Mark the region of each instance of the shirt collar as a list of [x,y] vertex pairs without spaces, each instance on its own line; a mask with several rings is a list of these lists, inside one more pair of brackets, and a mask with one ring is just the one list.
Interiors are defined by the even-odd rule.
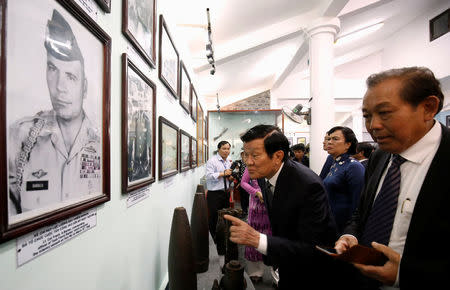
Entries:
[[423,161],[429,153],[436,149],[436,148],[440,143],[442,133],[441,131],[441,127],[439,122],[435,121],[435,123],[431,129],[418,141],[410,147],[401,153],[399,155],[411,162],[416,163],[422,163]]
[[276,183],[277,180],[282,168],[283,168],[284,164],[284,162],[283,162],[278,170],[275,174],[275,175],[270,178],[271,179],[266,179],[266,181],[268,181],[271,185],[275,187]]

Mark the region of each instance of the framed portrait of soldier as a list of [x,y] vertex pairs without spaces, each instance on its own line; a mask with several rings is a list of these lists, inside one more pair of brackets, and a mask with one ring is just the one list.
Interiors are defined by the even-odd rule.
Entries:
[[110,13],[111,11],[111,0],[96,0],[97,4],[107,13]]
[[179,67],[179,55],[171,36],[166,23],[162,14],[160,16],[159,55],[159,77],[162,82],[171,93],[175,99],[178,99]]
[[159,172],[159,178],[160,180],[176,174],[178,173],[179,167],[178,157],[179,153],[178,130],[179,128],[174,124],[165,118],[161,116],[159,118]]
[[156,89],[156,85],[146,77],[130,59],[125,52],[122,56],[123,67],[122,88],[122,191],[127,193],[142,187],[146,186],[155,181],[155,151]]
[[193,168],[197,167],[197,141],[192,135],[191,137],[191,168]]
[[156,0],[123,0],[122,19],[122,32],[145,61],[153,68],[155,68],[156,55],[155,51],[156,19]]
[[186,171],[190,169],[191,163],[191,158],[190,153],[191,147],[191,139],[189,134],[185,131],[181,129],[180,130],[179,134],[180,140],[180,168],[180,172]]
[[190,95],[191,81],[188,73],[183,61],[181,61],[181,67],[180,71],[181,75],[180,80],[180,104],[185,111],[186,111],[189,115],[191,110],[190,107]]
[[0,192],[0,241],[7,240],[68,217],[110,200],[110,138],[109,134],[110,118],[110,75],[111,39],[75,2],[66,0],[53,1],[1,0],[2,12],[1,74],[0,123],[1,144],[0,159],[2,169],[0,183],[3,188]]
[[197,120],[197,109],[198,99],[197,94],[193,85],[191,83],[190,103],[190,107],[191,117],[194,121],[195,123]]

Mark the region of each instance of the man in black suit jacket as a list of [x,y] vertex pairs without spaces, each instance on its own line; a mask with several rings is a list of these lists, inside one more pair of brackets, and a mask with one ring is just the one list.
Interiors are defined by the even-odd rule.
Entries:
[[450,130],[439,124],[433,117],[442,109],[443,97],[439,83],[429,69],[412,67],[392,70],[370,76],[367,81],[368,89],[363,101],[363,113],[368,131],[379,146],[379,150],[375,151],[370,158],[367,170],[365,187],[361,196],[360,203],[344,233],[336,243],[335,249],[341,253],[364,239],[364,234],[376,227],[369,227],[371,211],[378,197],[382,183],[391,164],[392,155],[397,154],[407,160],[400,166],[400,189],[392,229],[386,244],[372,242],[371,245],[385,254],[390,259],[382,266],[373,266],[355,265],[365,276],[378,280],[381,284],[407,289],[440,289],[448,287],[450,280],[450,253],[443,242],[450,233],[450,172],[448,168],[450,161]]
[[[244,158],[251,178],[258,178],[258,182],[263,191],[264,200],[269,213],[273,236],[262,235],[244,222],[231,216],[224,216],[234,224],[230,228],[230,240],[236,243],[254,247],[265,255],[264,259],[266,264],[278,267],[280,279],[278,285],[280,289],[330,289],[327,280],[323,278],[321,262],[322,257],[314,249],[315,244],[326,245],[334,242],[336,235],[335,225],[324,187],[319,177],[312,171],[303,165],[288,159],[289,143],[278,127],[267,125],[258,125],[246,132],[241,138],[244,143]],[[266,188],[268,183],[272,184],[274,190]]]

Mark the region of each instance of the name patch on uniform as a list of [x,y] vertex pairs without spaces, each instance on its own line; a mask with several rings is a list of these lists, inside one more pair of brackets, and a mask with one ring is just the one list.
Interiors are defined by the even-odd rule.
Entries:
[[26,184],[26,190],[29,191],[46,190],[48,190],[48,181],[27,181]]

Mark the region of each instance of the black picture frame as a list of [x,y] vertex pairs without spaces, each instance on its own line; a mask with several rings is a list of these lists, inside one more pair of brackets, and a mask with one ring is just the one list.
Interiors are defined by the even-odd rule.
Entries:
[[180,157],[179,155],[180,163],[180,172],[186,171],[190,169],[191,167],[191,136],[185,131],[181,129],[180,130],[179,135],[179,139]]
[[450,127],[450,115],[447,115],[446,118],[446,125],[449,129]]
[[171,36],[167,25],[162,14],[160,16],[160,24],[159,45],[159,57],[158,62],[159,66],[158,74],[161,81],[164,85],[170,92],[175,99],[179,99],[179,94],[178,90],[179,86],[179,68],[180,64],[179,59],[179,54]]
[[122,65],[123,69],[122,82],[122,191],[128,193],[137,189],[147,186],[155,181],[155,173],[156,113],[156,86],[130,59],[125,52],[122,56]]
[[110,13],[111,11],[111,0],[95,0],[100,7],[107,13]]
[[167,119],[162,116],[159,116],[159,150],[158,154],[159,172],[159,178],[160,180],[177,174],[179,170],[179,135],[179,128],[174,124]]
[[[130,0],[122,0],[123,5],[122,14],[122,32],[140,55],[152,68],[155,68],[156,60],[156,54],[155,50],[156,44],[156,0],[134,0],[134,5],[130,5]],[[139,11],[143,11],[140,14]],[[145,19],[143,19],[145,15]]]
[[185,62],[181,61],[180,78],[180,86],[179,90],[180,94],[180,104],[183,109],[189,114],[190,114],[191,110],[191,80],[184,63]]
[[193,85],[191,84],[190,103],[190,111],[191,117],[196,124],[197,121],[197,113],[198,99],[196,91]]
[[[48,5],[42,5],[42,1],[27,2],[28,10],[21,9],[23,2],[1,0],[2,17],[1,36],[1,63],[0,76],[1,80],[0,115],[0,129],[1,141],[0,160],[3,174],[0,175],[0,184],[4,187],[0,194],[0,242],[4,242],[74,215],[110,200],[110,93],[111,37],[73,1],[66,0],[48,1]],[[36,31],[45,31],[44,25],[49,32],[50,27],[62,27],[71,38],[70,55],[74,60],[73,75],[66,72],[63,76],[77,82],[81,88],[71,92],[75,99],[69,105],[62,100],[58,99],[51,88],[61,80],[55,77],[62,67],[68,71],[68,64],[59,64],[49,43],[53,43],[52,32],[42,36]],[[44,142],[43,134],[54,134],[57,127],[56,118],[60,114],[71,120],[81,118],[81,126],[70,151],[63,147],[58,148],[70,155],[61,158],[62,154],[55,157],[56,149]],[[26,116],[33,110],[33,114],[39,110],[35,104],[41,105],[33,94],[40,94],[41,90],[47,102],[54,98],[49,111],[42,111],[31,118],[32,129],[29,134],[13,136],[27,124],[13,117],[19,112]],[[36,61],[31,63],[13,63],[16,69],[6,75],[7,62],[13,62],[14,58],[7,55],[8,42],[15,45],[16,50],[29,51],[28,55],[20,54],[20,59],[29,58]],[[37,82],[32,77],[33,85],[25,84],[28,94],[17,94],[14,88],[24,87],[24,75],[35,70],[41,72],[45,79],[47,69],[47,83]],[[67,115],[67,107],[77,108],[75,117]],[[23,195],[22,192],[34,191],[34,195]],[[29,98],[28,102],[34,106],[23,106],[27,100],[21,98]],[[62,174],[73,170],[79,174]],[[24,144],[32,145],[25,149]],[[77,74],[80,69],[82,78]],[[47,57],[42,59],[36,56]],[[50,121],[54,117],[56,121]]]

